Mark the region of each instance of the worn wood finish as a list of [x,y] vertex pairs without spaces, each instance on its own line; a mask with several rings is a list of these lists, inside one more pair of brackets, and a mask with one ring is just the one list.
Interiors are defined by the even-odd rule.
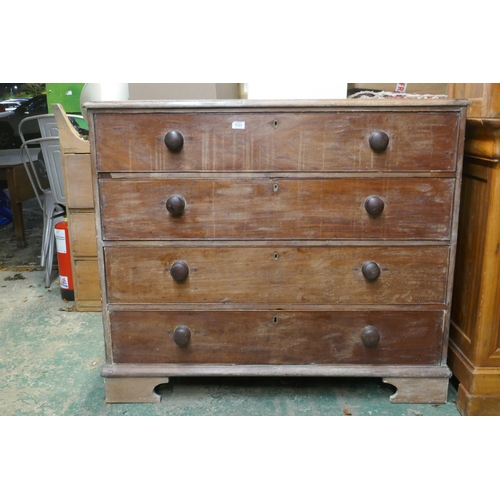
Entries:
[[[458,101],[342,101],[195,101],[88,103],[96,225],[106,350],[105,380],[119,380],[122,400],[139,401],[149,397],[157,377],[245,375],[320,376],[381,376],[399,389],[392,402],[444,402],[450,373],[446,360],[459,199],[466,102]],[[137,378],[145,385],[137,390]]]
[[71,248],[73,255],[80,259],[85,258],[90,258],[95,259],[97,255],[97,249],[95,223],[95,217],[94,213],[90,212],[71,211],[68,217],[68,222],[73,231],[71,243]]
[[69,181],[69,191],[66,197],[67,204],[74,210],[88,210],[93,212],[94,208],[90,159],[90,154],[71,154],[63,153],[63,157],[65,161],[65,168],[66,176]]
[[[274,247],[205,248],[151,248],[107,247],[105,253],[106,275],[113,278],[107,280],[107,295],[109,303],[247,303],[376,304],[444,304],[449,250],[446,246],[392,247],[316,247],[282,246],[278,244]],[[184,282],[176,282],[170,274],[171,266],[178,261],[187,262],[190,273]],[[362,274],[362,264],[368,261],[375,261],[381,269],[380,277],[370,283]]]
[[78,290],[78,294],[75,298],[75,307],[80,311],[97,311],[101,310],[101,297],[99,273],[97,260],[92,258],[88,260],[79,259],[74,261],[73,275],[75,290]]
[[[103,179],[100,183],[103,237],[112,240],[148,239],[153,240],[194,238],[199,239],[380,239],[450,240],[454,179],[417,178],[331,179],[287,179],[260,176],[246,179],[145,179],[140,177],[131,179]],[[171,215],[167,210],[166,203],[175,194],[185,199],[184,213]],[[369,196],[377,196],[384,205],[380,215],[372,216],[366,211],[365,202]],[[253,216],[247,217],[250,209]]]
[[52,111],[56,119],[61,145],[61,150],[62,154],[90,154],[90,146],[89,141],[79,135],[72,125],[61,104],[52,104]]
[[450,344],[450,366],[460,382],[458,408],[464,415],[500,415],[500,218],[500,159],[498,155],[500,148],[500,119],[468,119],[466,150],[464,170],[460,226],[458,234],[455,287],[451,321]]
[[142,377],[152,378],[165,376],[169,377],[178,376],[233,376],[237,377],[244,376],[297,376],[306,377],[325,376],[358,377],[384,377],[390,374],[394,377],[409,378],[449,378],[452,374],[446,365],[435,366],[425,365],[421,366],[395,365],[351,365],[347,364],[293,365],[289,364],[275,365],[259,365],[197,364],[174,363],[168,364],[120,364],[105,364],[102,369],[102,374],[105,378]]
[[467,119],[466,133],[467,141],[467,155],[485,159],[500,159],[500,119],[486,119],[476,118],[474,119]]
[[500,415],[500,396],[498,393],[494,395],[480,394],[477,395],[469,393],[463,384],[460,384],[458,388],[457,403],[457,407],[462,414],[466,416],[496,416]]
[[238,99],[146,100],[90,102],[84,104],[89,113],[126,115],[131,114],[156,113],[195,112],[200,114],[207,112],[237,112],[248,110],[262,112],[279,111],[293,111],[299,113],[306,111],[312,111],[316,112],[325,111],[346,112],[375,111],[434,112],[461,112],[464,107],[470,105],[470,99],[453,99],[438,100],[409,100],[393,99],[389,100],[369,99],[360,100],[338,99],[266,99],[262,100],[256,99],[243,100]]
[[[443,324],[443,312],[381,312],[376,310],[359,312],[277,311],[174,311],[168,312],[114,311],[110,313],[113,342],[113,363],[226,363],[249,364],[332,364],[377,364],[438,365],[441,359],[440,352]],[[173,332],[178,325],[185,325],[191,330],[191,338],[186,347],[180,347],[173,341]],[[376,345],[366,346],[362,339],[362,331],[368,325],[373,326],[379,333],[380,339]],[[400,336],[401,325],[405,325],[405,337]]]
[[496,366],[486,367],[474,366],[469,359],[465,357],[464,353],[454,347],[452,341],[449,357],[450,365],[454,369],[453,373],[464,387],[472,394],[491,396],[491,397],[499,395],[498,387],[500,382],[500,370]]
[[72,269],[76,311],[99,311],[101,307],[97,261],[97,252],[95,226],[95,221],[89,141],[80,136],[72,125],[60,104],[53,104],[52,108],[58,126],[64,184],[68,222],[68,231],[70,242]]
[[391,403],[403,403],[407,404],[412,403],[426,403],[439,404],[447,402],[448,390],[448,383],[447,379],[441,377],[437,378],[424,378],[420,379],[414,378],[388,378],[383,378],[383,382],[395,386],[397,389],[396,393],[390,396]]
[[467,118],[479,117],[486,118],[500,117],[500,83],[452,83],[448,85],[448,95],[450,98],[463,99],[467,99],[471,101],[471,105],[467,108]]
[[[256,113],[242,109],[238,113],[130,114],[124,119],[122,115],[105,114],[96,116],[97,141],[99,145],[99,153],[96,162],[99,171],[322,171],[449,171],[455,169],[457,159],[456,140],[459,124],[457,113],[413,113],[383,112],[337,113],[294,112],[286,113],[277,111]],[[389,137],[389,144],[384,154],[374,154],[369,144],[371,133],[382,129]],[[185,138],[183,149],[173,153],[165,146],[164,137],[171,130],[179,131]],[[245,130],[231,128],[234,122],[245,123]]]
[[105,378],[105,395],[107,403],[127,403],[131,402],[142,403],[156,403],[161,401],[161,396],[155,392],[155,387],[169,382],[168,377],[125,377],[123,378]]
[[474,331],[479,311],[478,304],[480,299],[483,276],[482,262],[484,257],[484,248],[488,213],[487,209],[489,196],[492,169],[496,166],[496,162],[478,159],[470,160],[466,158],[463,177],[462,186],[461,223],[459,227],[456,263],[456,274],[454,290],[454,306],[452,312],[452,331],[456,332],[452,336],[453,342],[465,353],[471,358],[473,354],[473,347],[470,336],[470,332]]

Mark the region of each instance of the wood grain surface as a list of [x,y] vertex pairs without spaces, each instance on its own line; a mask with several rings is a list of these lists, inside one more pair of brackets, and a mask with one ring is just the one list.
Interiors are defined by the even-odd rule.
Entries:
[[[360,112],[356,113],[281,112],[277,110],[258,113],[241,110],[215,113],[155,113],[105,114],[95,116],[96,168],[100,171],[352,171],[452,171],[456,169],[457,153],[458,114],[453,113]],[[371,149],[368,141],[371,134],[379,129],[389,135],[389,145],[383,153],[376,153]],[[170,153],[164,142],[165,135],[174,129],[184,136],[184,146],[180,152]],[[233,129],[233,122],[244,122],[245,129]]]
[[[455,183],[453,179],[413,178],[283,179],[259,176],[252,178],[210,179],[186,179],[170,178],[146,179],[139,177],[131,179],[104,179],[99,182],[103,239],[113,240],[220,239],[406,239],[449,240],[453,193]],[[186,210],[181,216],[173,216],[166,211],[166,203],[171,195],[181,195],[186,201]],[[374,194],[384,202],[384,209],[379,216],[369,215],[364,206],[365,200]]]
[[[110,315],[113,340],[112,349],[114,363],[200,363],[297,364],[320,363],[386,364],[397,363],[412,365],[439,364],[444,312],[387,312],[375,311],[367,312],[253,311],[210,312],[196,311],[148,311],[112,311]],[[373,325],[380,332],[380,341],[375,347],[366,347],[359,336],[366,325]],[[187,347],[180,347],[173,341],[173,331],[179,325],[186,325],[191,331],[191,339]]]
[[[386,247],[371,246],[317,247],[283,246],[278,244],[274,247],[165,247],[106,247],[105,255],[108,300],[112,303],[231,303],[376,304],[382,305],[420,303],[444,303],[449,250],[446,246]],[[176,261],[185,261],[189,268],[189,275],[183,283],[174,282],[169,270]],[[362,274],[361,267],[365,261],[375,261],[381,268],[380,278],[369,283]]]

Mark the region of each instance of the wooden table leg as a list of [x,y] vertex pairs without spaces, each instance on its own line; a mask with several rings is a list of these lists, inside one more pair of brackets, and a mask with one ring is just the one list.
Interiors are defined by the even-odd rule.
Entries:
[[27,245],[25,237],[24,223],[22,205],[22,198],[24,197],[18,195],[25,191],[26,187],[20,185],[22,174],[20,170],[21,166],[24,172],[24,165],[17,165],[7,169],[6,173],[7,181],[11,202],[11,212],[12,210],[14,229],[16,234],[17,246],[19,248],[23,248]]
[[13,218],[13,222],[16,235],[17,245],[18,248],[23,248],[27,246],[26,237],[25,239],[24,223],[22,206],[22,202],[14,203],[11,202],[11,209]]

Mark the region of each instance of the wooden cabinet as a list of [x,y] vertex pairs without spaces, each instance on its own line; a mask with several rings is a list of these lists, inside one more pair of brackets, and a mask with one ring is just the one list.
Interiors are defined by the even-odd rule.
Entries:
[[459,99],[466,99],[470,101],[470,105],[467,111],[467,118],[487,118],[498,117],[500,113],[500,83],[450,83],[448,86],[448,97]]
[[92,179],[89,141],[79,136],[60,104],[53,104],[52,109],[58,125],[60,142],[68,224],[75,302],[76,311],[101,311],[101,306],[95,225],[95,215],[92,185]]
[[458,216],[466,101],[433,101],[240,101],[146,101],[88,104],[99,263],[107,360],[102,372],[108,402],[158,401],[154,388],[172,376],[214,375],[376,376],[397,387],[392,402],[446,402],[450,374],[446,359]]
[[457,405],[460,412],[465,415],[500,415],[500,119],[490,118],[467,118],[461,216],[459,228],[454,299],[452,311],[450,353],[450,366],[459,381]]

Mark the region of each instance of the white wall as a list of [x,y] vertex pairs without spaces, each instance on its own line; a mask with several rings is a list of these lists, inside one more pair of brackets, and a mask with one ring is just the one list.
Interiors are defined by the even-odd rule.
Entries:
[[129,99],[134,100],[149,100],[190,99],[238,99],[238,83],[129,83]]
[[288,81],[278,81],[274,80],[249,82],[246,85],[248,99],[344,99],[347,95],[347,83],[337,83],[329,81],[311,80],[304,79],[299,81],[290,80]]

